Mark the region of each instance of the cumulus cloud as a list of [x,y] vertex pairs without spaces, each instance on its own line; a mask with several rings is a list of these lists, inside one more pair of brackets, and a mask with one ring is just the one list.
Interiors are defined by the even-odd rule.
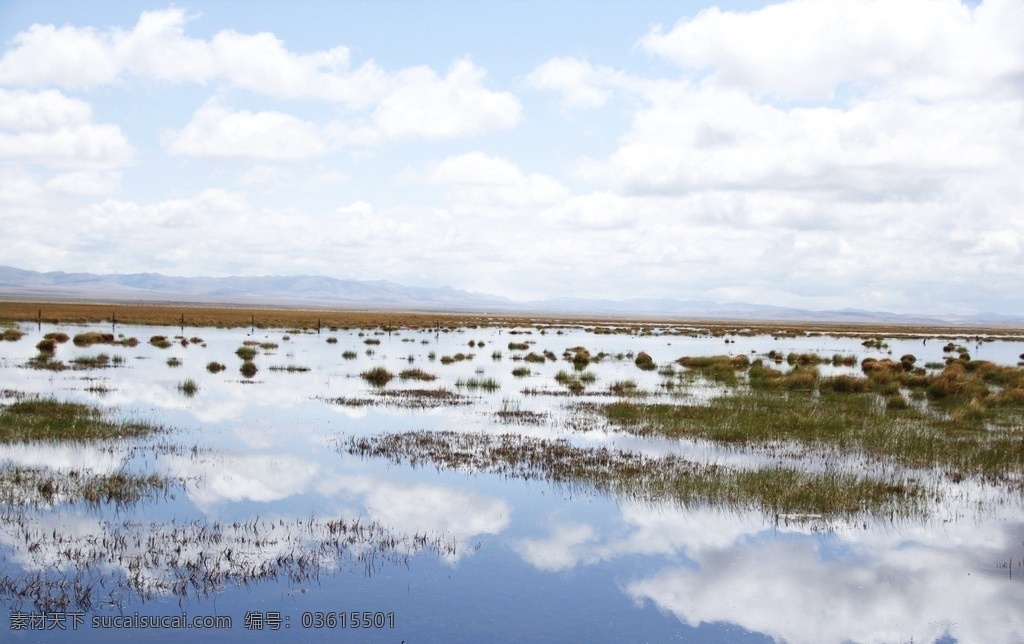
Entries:
[[21,90],[8,90],[0,88],[0,157],[7,157],[26,162],[59,167],[73,167],[99,169],[112,169],[129,163],[134,155],[134,149],[116,124],[92,123],[92,110],[89,104],[52,90],[37,92]]
[[247,110],[232,110],[215,99],[206,103],[195,112],[191,120],[181,131],[167,135],[165,143],[172,154],[202,157],[223,158],[245,158],[265,160],[298,160],[321,154],[325,149],[315,125],[287,114],[275,111],[251,112]]
[[[273,33],[244,34],[224,29],[208,40],[189,37],[184,30],[190,19],[182,8],[143,12],[132,31],[36,25],[14,37],[14,46],[0,58],[0,84],[35,87],[56,86],[75,90],[109,84],[130,76],[179,83],[218,84],[280,99],[309,99],[339,103],[356,112],[356,117],[341,119],[334,129],[342,140],[361,142],[413,138],[440,139],[511,127],[520,119],[521,104],[511,92],[490,90],[482,85],[487,72],[467,59],[456,61],[442,78],[430,67],[418,66],[387,73],[371,60],[353,68],[348,47],[342,46],[306,54],[295,54]],[[369,120],[359,113],[372,107]],[[264,114],[264,124],[272,119]]]
[[425,172],[425,177],[428,182],[449,187],[454,207],[460,211],[475,213],[480,216],[502,218],[515,211],[522,216],[529,216],[523,209],[556,204],[568,197],[569,191],[554,179],[538,173],[526,175],[517,166],[506,159],[477,151],[443,159],[431,165]]
[[488,90],[483,83],[487,72],[466,58],[455,63],[443,78],[426,66],[403,69],[388,80],[388,88],[377,104],[370,119],[355,118],[338,120],[331,127],[334,138],[345,143],[375,143],[381,141],[407,139],[441,139],[475,134],[486,131],[511,128],[519,121],[522,109],[520,101],[510,92]]
[[0,87],[0,128],[12,130],[29,131],[45,131],[67,126],[73,126],[87,123],[91,120],[92,112],[91,106],[86,102],[66,96],[59,91],[51,90],[36,92],[21,90],[7,90]]
[[957,0],[913,0],[897,3],[868,0],[791,0],[750,12],[723,12],[715,6],[677,24],[671,30],[655,29],[640,42],[646,50],[664,56],[685,69],[708,74],[708,82],[787,99],[818,100],[833,98],[845,88],[870,95],[885,92],[935,100],[990,90],[990,83],[1011,83],[1024,61],[1024,7],[1015,0],[989,0],[972,9]]

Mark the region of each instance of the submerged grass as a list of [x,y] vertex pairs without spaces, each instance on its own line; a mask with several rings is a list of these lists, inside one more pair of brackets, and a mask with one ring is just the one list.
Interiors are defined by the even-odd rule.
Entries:
[[791,468],[769,467],[753,470],[737,470],[714,464],[698,463],[675,456],[651,457],[629,451],[574,446],[564,440],[537,439],[516,434],[497,434],[417,431],[347,439],[340,445],[343,451],[365,458],[386,458],[396,463],[423,464],[469,472],[488,472],[516,478],[549,480],[558,483],[588,486],[600,492],[651,500],[670,499],[688,506],[708,504],[740,510],[757,509],[769,515],[816,514],[825,517],[854,517],[862,514],[880,516],[918,516],[926,513],[925,491],[914,481],[882,480],[847,473],[803,471]]
[[132,505],[142,500],[154,498],[172,487],[174,483],[171,479],[154,474],[144,475],[123,471],[99,474],[85,471],[72,470],[63,472],[42,468],[12,466],[0,468],[0,502],[13,507],[44,504],[84,502],[94,506],[112,504],[120,507]]

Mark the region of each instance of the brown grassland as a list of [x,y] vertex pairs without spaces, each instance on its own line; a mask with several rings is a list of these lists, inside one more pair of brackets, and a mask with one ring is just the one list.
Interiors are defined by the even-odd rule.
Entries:
[[749,335],[767,333],[778,335],[813,333],[861,336],[884,334],[894,336],[934,335],[960,337],[987,335],[1010,339],[1024,338],[1024,329],[1014,328],[850,324],[801,322],[721,321],[636,317],[529,315],[377,310],[313,309],[173,304],[92,303],[68,302],[0,301],[0,321],[40,321],[50,323],[117,323],[162,326],[213,327],[243,327],[301,329],[375,328],[390,329],[450,329],[470,327],[573,326],[594,327],[597,332],[641,333],[662,325],[686,326],[699,333]]

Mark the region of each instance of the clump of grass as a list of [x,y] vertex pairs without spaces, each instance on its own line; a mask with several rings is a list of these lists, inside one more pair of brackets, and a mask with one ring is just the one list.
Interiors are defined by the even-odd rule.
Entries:
[[115,338],[112,333],[90,332],[83,332],[85,333],[76,334],[73,339],[73,343],[77,346],[82,347],[87,347],[96,344],[115,344]]
[[308,367],[300,365],[273,365],[269,367],[269,370],[274,371],[282,371],[290,373],[308,372],[312,370]]
[[256,349],[252,346],[243,345],[236,350],[236,355],[240,358],[245,361],[250,361],[254,359],[258,353]]
[[737,372],[747,369],[750,364],[749,358],[744,355],[735,356],[717,355],[715,356],[685,356],[676,360],[676,363],[692,371],[698,372],[716,381],[732,385],[737,383]]
[[409,370],[404,370],[399,373],[399,378],[403,380],[408,380],[431,381],[436,380],[436,376],[420,369],[407,369]]
[[368,338],[363,341],[365,345],[380,345],[380,340],[375,338]]
[[212,373],[219,373],[227,368],[227,366],[215,360],[206,364],[206,370]]
[[46,352],[40,352],[38,355],[31,358],[26,362],[26,366],[30,368],[37,369],[55,371],[63,371],[68,367],[61,361],[55,360],[52,353]]
[[748,382],[753,390],[780,390],[785,389],[792,390],[813,391],[819,374],[816,367],[809,368],[797,366],[789,372],[784,374],[780,371],[764,365],[761,360],[755,360],[748,370]]
[[240,373],[246,378],[252,378],[258,372],[258,368],[255,363],[251,360],[244,360],[240,368]]
[[194,396],[199,391],[199,387],[195,380],[188,378],[177,385],[177,389],[182,392],[185,396],[190,397]]
[[76,369],[103,368],[109,366],[110,362],[110,358],[106,353],[102,353],[95,356],[82,356],[74,358],[71,362]]
[[620,396],[627,397],[643,395],[636,382],[632,380],[622,380],[612,383],[609,387],[609,393]]
[[37,343],[36,348],[40,353],[51,354],[55,352],[57,344],[56,340],[49,338],[44,338]]
[[634,361],[635,365],[642,370],[649,371],[653,371],[657,369],[657,365],[651,356],[645,352],[640,352],[636,357]]
[[822,392],[843,393],[862,393],[871,390],[871,384],[869,380],[865,378],[860,378],[845,374],[842,374],[822,379],[819,384],[819,388]]
[[338,341],[337,337],[331,336],[330,336],[326,338],[326,342],[329,344],[336,344]]
[[532,372],[528,367],[517,367],[511,371],[513,376],[518,378],[530,376]]
[[20,340],[25,334],[17,328],[13,327],[9,327],[0,332],[0,340],[5,341],[10,341],[12,342]]
[[68,342],[70,338],[67,333],[61,332],[51,332],[44,335],[43,338],[47,340],[52,340],[56,343],[61,344]]
[[379,387],[383,387],[395,376],[384,367],[377,366],[360,374],[362,378],[374,386]]
[[475,357],[474,354],[465,354],[460,352],[450,356],[446,355],[441,357],[440,362],[446,365],[467,360],[471,360]]
[[814,353],[803,353],[799,354],[792,352],[787,355],[787,363],[791,365],[815,365],[829,362],[829,359]]
[[353,360],[358,357],[358,353],[354,351],[350,350],[346,350],[342,355],[343,359],[349,360]]
[[556,382],[564,386],[570,393],[577,394],[582,393],[585,388],[585,384],[580,376],[581,375],[560,370],[555,376],[554,378]]
[[585,347],[577,346],[568,349],[564,352],[563,357],[573,363],[574,367],[578,370],[581,371],[587,367],[591,360],[591,354]]
[[108,420],[99,408],[79,403],[57,401],[53,398],[32,397],[20,400],[0,409],[0,442],[48,440],[91,440],[139,436],[156,431],[158,427],[146,423],[115,421]]
[[854,355],[848,355],[834,354],[831,360],[831,364],[834,366],[846,366],[851,367],[857,365],[857,357]]
[[480,378],[472,377],[466,380],[459,379],[455,381],[455,386],[459,388],[474,389],[481,389],[485,391],[492,392],[500,389],[500,382],[493,378]]
[[182,365],[182,361],[176,357],[171,357],[166,360],[167,366],[172,367],[178,367]]
[[150,344],[158,348],[162,349],[166,349],[172,347],[172,343],[166,336],[160,335],[154,335],[149,340]]
[[511,351],[525,351],[529,349],[529,344],[524,342],[523,343],[515,342],[508,342],[508,349]]
[[543,355],[534,352],[530,352],[530,353],[523,357],[523,360],[534,363],[542,364],[546,362],[547,358]]

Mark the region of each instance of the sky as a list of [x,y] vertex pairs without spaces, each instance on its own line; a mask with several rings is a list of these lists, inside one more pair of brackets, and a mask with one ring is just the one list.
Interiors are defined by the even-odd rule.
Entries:
[[908,313],[1024,313],[1024,0],[815,0],[708,2],[500,1],[412,2],[30,2],[0,0],[0,263],[30,270],[206,276],[310,274],[429,287],[445,286],[525,300],[552,298],[671,298],[831,309],[854,308]]

